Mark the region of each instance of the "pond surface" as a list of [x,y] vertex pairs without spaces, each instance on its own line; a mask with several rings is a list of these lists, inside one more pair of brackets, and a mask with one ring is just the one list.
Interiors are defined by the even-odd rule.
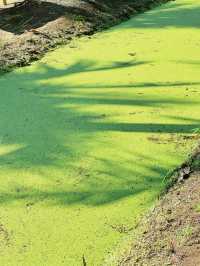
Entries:
[[166,183],[168,173],[185,160],[197,143],[192,137],[192,131],[200,127],[199,111],[200,95],[199,55],[200,47],[199,21],[200,5],[196,0],[178,0],[136,17],[120,25],[89,38],[85,37],[75,41],[69,46],[63,46],[48,54],[40,61],[31,66],[19,69],[0,77],[0,225],[0,264],[16,266],[54,266],[66,265],[75,266],[82,265],[83,255],[88,265],[115,265],[112,261],[114,252],[133,231],[140,218],[155,202]]

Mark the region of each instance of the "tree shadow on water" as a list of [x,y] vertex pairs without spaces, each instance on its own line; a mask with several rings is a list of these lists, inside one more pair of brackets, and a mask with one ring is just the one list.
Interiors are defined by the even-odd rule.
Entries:
[[180,4],[175,2],[167,3],[167,4],[160,7],[159,8],[146,13],[124,23],[119,26],[123,29],[124,28],[138,28],[149,29],[154,28],[156,29],[168,27],[187,28],[199,28],[200,26],[199,16],[200,10],[200,5],[197,0],[195,4],[193,0],[190,5],[189,0],[188,3],[182,3]]
[[[154,192],[154,195],[159,192],[163,188],[162,179],[159,177],[151,177],[143,175],[138,176],[142,178],[140,180],[134,177],[138,173],[133,170],[129,169],[125,167],[116,167],[116,164],[111,163],[106,166],[112,166],[115,170],[111,172],[105,172],[99,173],[99,178],[96,177],[90,181],[86,181],[84,186],[80,189],[73,188],[73,190],[61,188],[53,189],[52,188],[43,190],[41,189],[20,186],[15,190],[11,192],[1,192],[0,197],[0,204],[10,204],[17,201],[23,201],[35,204],[36,203],[45,201],[47,205],[57,205],[63,206],[67,205],[82,204],[90,206],[99,206],[115,202],[128,197],[133,197],[150,190]],[[163,176],[163,174],[166,170],[165,168],[161,169],[156,168],[154,169],[150,169],[158,176]],[[102,176],[107,176],[108,180],[100,177]],[[148,200],[144,204],[148,204]],[[128,176],[123,175],[126,173]]]
[[[137,160],[143,154],[135,155],[134,161],[126,163],[125,159],[121,158],[119,163],[118,158],[105,153],[105,158],[96,154],[95,149],[101,146],[103,150],[108,143],[104,144],[99,136],[100,132],[106,136],[109,132],[154,133],[190,133],[192,129],[199,126],[198,121],[194,121],[189,124],[184,122],[176,124],[147,123],[125,122],[107,121],[102,104],[111,107],[131,106],[131,108],[154,107],[161,104],[181,106],[187,104],[193,105],[198,103],[187,100],[147,99],[132,99],[122,92],[120,98],[107,94],[106,85],[101,92],[101,97],[95,97],[95,92],[99,84],[94,84],[93,91],[89,94],[82,90],[80,83],[77,87],[81,90],[77,93],[74,83],[70,83],[70,76],[80,73],[107,71],[123,68],[137,67],[145,62],[134,62],[119,64],[115,62],[105,66],[96,67],[95,62],[78,62],[70,67],[61,69],[54,69],[44,65],[37,69],[17,71],[1,77],[0,82],[0,160],[1,168],[0,172],[2,177],[13,175],[13,187],[8,188],[8,192],[2,191],[0,197],[0,203],[10,203],[23,200],[36,202],[46,200],[54,204],[66,205],[78,203],[97,206],[113,202],[131,196],[137,195],[148,190],[159,191],[162,186],[161,181],[167,170],[165,166],[156,168],[152,165],[153,157],[144,162]],[[15,179],[15,173],[23,171],[36,173],[40,169],[40,177],[46,178],[45,188],[38,189],[37,186],[26,187]],[[92,166],[79,166],[79,162],[85,158],[92,162]],[[74,183],[66,187],[66,180],[71,178],[69,171],[73,171]],[[138,168],[150,169],[148,173],[136,170]],[[57,84],[55,78],[68,78]],[[52,168],[54,177],[48,179]],[[91,149],[93,149],[93,158],[91,159]],[[63,176],[58,186],[60,176]],[[45,90],[43,83],[46,79]],[[88,84],[89,89],[93,85]],[[83,89],[88,86],[83,85]],[[111,151],[115,149],[111,146]],[[58,176],[55,175],[58,170]],[[37,184],[37,177],[35,183]]]

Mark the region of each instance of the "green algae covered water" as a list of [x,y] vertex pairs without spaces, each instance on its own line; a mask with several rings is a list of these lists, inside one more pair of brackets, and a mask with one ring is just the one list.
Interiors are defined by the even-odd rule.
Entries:
[[185,136],[191,135],[193,129],[199,128],[200,78],[199,65],[200,43],[199,26],[200,3],[194,0],[182,0],[173,2],[134,18],[118,26],[89,38],[74,41],[73,48],[65,46],[50,53],[41,60],[29,67],[20,69],[0,77],[0,258],[0,265],[8,266],[54,266],[67,265],[74,266],[83,265],[83,255],[88,265],[105,265],[105,261],[131,232],[141,217],[155,202],[157,197],[165,185],[167,174],[184,160],[197,143]]

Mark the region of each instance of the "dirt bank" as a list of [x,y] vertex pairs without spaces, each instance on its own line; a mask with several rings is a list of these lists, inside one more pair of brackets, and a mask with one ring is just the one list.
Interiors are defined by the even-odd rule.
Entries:
[[[141,226],[141,234],[137,241],[135,241],[130,250],[118,264],[122,266],[147,266],[169,265],[184,266],[196,266],[200,265],[200,195],[199,191],[200,185],[200,150],[198,150],[189,166],[191,172],[190,177],[179,182],[168,191],[168,192],[155,207],[151,214],[146,218]],[[178,176],[180,177],[183,168],[180,168]]]
[[39,58],[46,52],[59,44],[68,43],[74,36],[89,35],[97,31],[111,26],[129,18],[132,15],[149,9],[168,0],[144,0],[140,1],[124,0],[111,0],[107,1],[103,0],[98,1],[92,0],[88,1],[80,0],[73,1],[69,0],[65,0],[58,1],[51,0],[39,2],[37,1],[25,4],[20,4],[7,8],[0,8],[0,15],[1,19],[0,24],[0,70],[8,70],[8,68],[16,66],[23,66],[29,64],[30,62]]

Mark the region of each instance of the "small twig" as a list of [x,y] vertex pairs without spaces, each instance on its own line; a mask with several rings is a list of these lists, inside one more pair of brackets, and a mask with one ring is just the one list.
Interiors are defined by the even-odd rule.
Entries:
[[82,256],[83,266],[87,266],[87,263],[85,258],[84,255]]
[[26,32],[31,32],[37,35],[42,35],[46,37],[47,38],[51,38],[48,36],[49,35],[45,33],[37,30],[38,29],[31,29],[28,31]]

